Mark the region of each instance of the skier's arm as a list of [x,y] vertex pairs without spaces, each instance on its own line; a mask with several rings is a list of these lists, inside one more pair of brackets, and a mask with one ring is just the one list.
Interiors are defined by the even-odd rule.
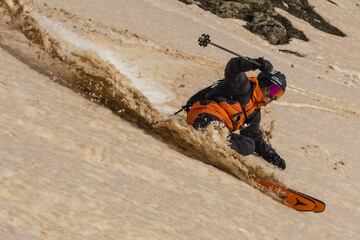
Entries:
[[256,110],[252,116],[245,122],[248,126],[248,127],[240,131],[240,134],[232,132],[229,137],[230,147],[242,155],[248,155],[254,152],[256,148],[256,142],[260,137],[262,140],[262,136],[259,127],[261,117],[260,112],[260,110]]
[[282,169],[286,169],[286,165],[285,160],[280,157],[272,147],[270,144],[266,143],[260,130],[260,126],[261,114],[260,109],[256,110],[246,122],[249,126],[241,131],[240,134],[251,138],[255,141],[255,152],[258,154],[267,161],[276,166]]
[[[263,58],[254,59],[248,60],[250,59],[240,57],[237,57],[230,59],[228,63],[227,62],[226,70],[224,71],[228,71],[234,74],[238,74],[241,72],[245,72],[258,69],[263,72],[270,72],[273,68],[272,64],[267,60]],[[253,62],[257,62],[259,64],[257,64]]]
[[262,133],[260,129],[261,113],[260,109],[258,109],[247,119],[245,123],[249,126],[242,130],[241,131],[241,135],[252,138],[255,142],[255,152],[262,156],[265,151],[267,144],[264,139]]
[[256,110],[255,110],[253,114],[245,121],[245,124],[248,126],[244,129],[240,131],[241,135],[248,137],[249,137],[255,141],[255,143],[263,140],[263,137],[261,132],[260,129],[261,114],[260,109]]

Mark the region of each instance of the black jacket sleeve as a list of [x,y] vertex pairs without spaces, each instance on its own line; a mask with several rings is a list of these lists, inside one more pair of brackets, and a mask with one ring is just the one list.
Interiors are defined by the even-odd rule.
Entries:
[[259,138],[262,138],[262,134],[260,130],[261,113],[260,109],[258,109],[253,112],[250,117],[246,119],[245,123],[249,126],[242,130],[241,131],[241,135],[252,138],[255,141],[259,140]]
[[261,156],[263,155],[264,151],[266,151],[268,145],[265,141],[263,137],[262,133],[260,129],[261,113],[260,109],[258,109],[247,119],[245,123],[249,125],[248,127],[242,130],[241,130],[240,134],[244,136],[248,137],[254,140],[255,144],[255,152],[259,154]]
[[254,70],[258,68],[259,67],[245,58],[237,57],[230,59],[226,67],[225,72],[229,72],[228,73],[237,75],[238,74],[241,72],[246,72],[252,70]]
[[267,161],[272,164],[282,169],[286,169],[286,164],[284,159],[282,159],[272,147],[272,146],[265,141],[262,134],[260,130],[260,126],[261,114],[260,109],[258,109],[247,119],[246,123],[250,125],[239,133],[243,136],[244,136],[248,137],[254,140],[255,144],[255,152],[258,154]]
[[248,155],[256,151],[256,147],[258,146],[262,146],[262,142],[265,142],[262,137],[262,135],[259,126],[261,117],[260,110],[256,110],[247,120],[246,123],[250,125],[246,128],[240,131],[240,134],[234,133],[234,132],[230,134],[230,144],[231,148],[235,150],[242,155]]

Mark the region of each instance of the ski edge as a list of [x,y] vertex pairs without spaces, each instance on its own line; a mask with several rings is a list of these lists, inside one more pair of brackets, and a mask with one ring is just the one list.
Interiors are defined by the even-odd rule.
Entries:
[[263,179],[257,178],[259,179],[255,179],[256,183],[261,187],[276,194],[279,198],[282,203],[290,207],[295,210],[303,212],[311,212],[320,213],[324,211],[327,205],[322,201],[310,196],[292,189],[281,186],[267,181]]

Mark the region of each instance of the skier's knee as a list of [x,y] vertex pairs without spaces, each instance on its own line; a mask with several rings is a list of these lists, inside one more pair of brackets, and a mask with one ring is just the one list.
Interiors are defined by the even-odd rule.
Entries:
[[[240,149],[240,154],[245,156],[254,153],[255,149],[255,144],[253,140],[252,143],[248,143],[247,145],[242,148],[240,148],[241,150]],[[251,138],[250,140],[252,140]]]
[[255,144],[254,140],[248,137],[243,136],[235,133],[231,133],[230,136],[230,145],[232,149],[233,149],[242,155],[248,155],[254,152],[255,150]]

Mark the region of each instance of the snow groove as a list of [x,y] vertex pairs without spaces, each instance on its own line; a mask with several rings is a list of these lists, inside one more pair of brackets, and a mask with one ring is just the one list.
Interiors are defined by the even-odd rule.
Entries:
[[[188,126],[180,123],[173,118],[169,118],[159,113],[145,96],[131,84],[131,79],[135,78],[132,71],[120,61],[113,58],[111,53],[99,51],[99,47],[86,39],[82,39],[63,29],[56,24],[49,22],[45,17],[21,4],[17,3],[13,6],[7,5],[13,15],[20,29],[29,40],[37,44],[47,56],[57,62],[54,67],[65,71],[55,71],[59,74],[58,78],[63,80],[65,85],[84,94],[92,100],[107,107],[122,117],[137,124],[151,134],[155,134],[178,147],[180,151],[187,155],[214,166],[227,172],[253,186],[259,188],[253,177],[259,177],[278,184],[283,185],[274,174],[265,172],[261,167],[255,165],[228,148],[225,140],[222,144],[211,137],[212,133],[207,135],[199,133]],[[62,38],[57,37],[58,32],[63,32]],[[267,193],[271,197],[279,201],[273,194]],[[55,26],[56,31],[47,28]]]

